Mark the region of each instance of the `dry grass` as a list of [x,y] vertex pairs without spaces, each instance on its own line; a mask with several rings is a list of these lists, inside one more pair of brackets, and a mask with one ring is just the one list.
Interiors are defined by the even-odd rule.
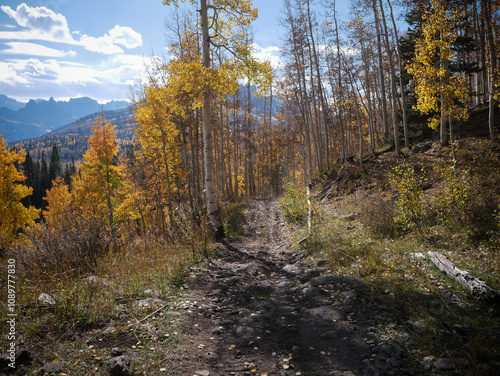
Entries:
[[[2,270],[6,270],[5,262],[10,258],[16,259],[16,274],[18,279],[16,299],[18,317],[16,329],[20,335],[17,339],[18,347],[28,348],[35,358],[31,364],[18,370],[16,374],[23,375],[35,371],[45,363],[55,359],[72,363],[65,368],[66,375],[80,375],[84,374],[107,375],[106,362],[110,357],[109,351],[112,346],[99,348],[103,342],[115,341],[118,346],[134,353],[134,367],[147,375],[162,374],[175,374],[176,367],[172,364],[168,366],[169,373],[159,373],[158,363],[163,359],[176,357],[175,350],[186,338],[182,331],[179,312],[183,310],[183,302],[189,299],[189,291],[185,288],[190,282],[192,268],[202,260],[202,255],[210,251],[203,232],[191,232],[190,237],[184,236],[181,227],[167,237],[151,236],[131,239],[113,251],[106,237],[100,237],[94,231],[94,239],[88,239],[82,234],[79,238],[75,232],[68,234],[52,234],[42,226],[36,228],[36,238],[29,243],[9,253],[6,258],[0,259]],[[165,302],[165,309],[142,322],[141,320],[159,307],[144,308],[136,304],[139,299],[152,296],[157,297]],[[117,330],[111,336],[101,336],[101,330],[113,322]],[[45,304],[39,300],[40,294],[46,294],[54,298],[54,304]],[[162,328],[162,333],[152,330],[153,326]],[[2,314],[6,314],[6,307],[2,305]],[[92,240],[92,247],[83,247]]]

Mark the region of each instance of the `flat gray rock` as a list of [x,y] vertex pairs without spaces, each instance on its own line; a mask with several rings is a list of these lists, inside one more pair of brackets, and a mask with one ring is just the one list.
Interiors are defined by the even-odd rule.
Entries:
[[62,361],[64,362],[51,363],[47,363],[43,366],[42,370],[46,373],[55,373],[60,371],[66,366],[66,362]]
[[440,358],[434,363],[434,367],[438,370],[450,370],[458,368],[463,366],[467,366],[469,363],[467,359],[463,358]]
[[344,313],[340,310],[332,306],[328,305],[324,306],[322,306],[315,308],[305,310],[304,312],[310,315],[327,321],[338,320],[342,320],[344,317]]
[[55,305],[57,300],[57,296],[54,294],[50,295],[46,293],[42,293],[38,296],[38,300],[41,304],[48,305]]
[[321,291],[319,288],[315,287],[307,287],[302,290],[302,294],[306,297],[313,297],[319,295]]
[[200,371],[195,371],[194,376],[210,376],[210,372],[207,370],[198,370]]

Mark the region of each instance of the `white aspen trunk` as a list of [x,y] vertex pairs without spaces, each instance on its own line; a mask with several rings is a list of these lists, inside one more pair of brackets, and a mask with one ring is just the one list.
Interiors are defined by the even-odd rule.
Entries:
[[392,96],[392,118],[393,130],[394,142],[395,150],[396,154],[400,154],[400,149],[399,134],[398,123],[396,118],[397,98],[397,93],[395,81],[395,73],[391,50],[389,41],[388,30],[383,7],[382,0],[379,0],[380,8],[382,19],[385,37],[385,43],[388,57],[390,77]]
[[[207,210],[209,225],[213,235],[216,240],[221,240],[224,236],[224,231],[217,204],[217,197],[214,179],[214,166],[213,143],[211,124],[211,114],[210,97],[211,91],[209,85],[204,89],[202,118],[203,126],[205,165],[205,185],[207,205]],[[210,69],[210,40],[208,30],[208,23],[207,0],[200,0],[201,9],[202,45],[203,65],[206,69]]]
[[408,126],[407,121],[406,100],[406,96],[404,88],[403,79],[403,65],[400,48],[397,28],[394,17],[393,13],[393,9],[390,0],[387,0],[388,4],[390,8],[390,14],[394,30],[395,36],[395,40],[399,71],[400,75],[400,84],[402,108],[403,124],[404,131],[405,145],[408,149],[410,147],[409,142]]
[[380,91],[381,102],[382,124],[382,130],[384,137],[388,137],[389,133],[388,129],[387,112],[386,92],[385,87],[385,81],[383,69],[382,49],[381,46],[380,29],[378,12],[376,4],[376,0],[373,0],[372,5],[375,19],[375,23],[377,39],[377,46],[379,69]]
[[496,58],[496,48],[491,25],[492,19],[491,1],[482,0],[481,3],[486,29],[486,34],[488,46],[489,54],[490,66],[489,68],[490,72],[488,82],[489,104],[489,115],[488,120],[490,135],[491,139],[494,139],[495,134],[494,127],[494,122],[495,100],[494,95],[496,80],[496,69],[497,65]]

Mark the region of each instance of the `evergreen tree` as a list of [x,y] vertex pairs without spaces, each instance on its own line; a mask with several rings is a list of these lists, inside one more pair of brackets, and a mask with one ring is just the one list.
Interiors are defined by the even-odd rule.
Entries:
[[62,166],[61,166],[59,154],[58,149],[56,145],[54,145],[52,149],[49,166],[49,178],[51,183],[56,177],[62,176]]
[[40,205],[36,207],[44,209],[47,203],[43,199],[46,194],[46,190],[50,189],[50,178],[48,165],[45,157],[45,153],[43,151],[40,166],[40,172],[38,189],[37,196],[38,194],[37,201],[38,205]]
[[37,167],[32,158],[29,152],[26,155],[25,160],[22,164],[22,168],[24,172],[26,179],[24,183],[27,186],[33,188],[33,194],[30,195],[23,198],[21,202],[27,207],[35,204],[34,196],[35,190],[38,184],[37,179],[38,174],[36,169]]
[[74,159],[73,157],[71,163],[66,164],[63,175],[65,185],[66,184],[71,190],[72,184],[72,176],[76,173],[76,169]]

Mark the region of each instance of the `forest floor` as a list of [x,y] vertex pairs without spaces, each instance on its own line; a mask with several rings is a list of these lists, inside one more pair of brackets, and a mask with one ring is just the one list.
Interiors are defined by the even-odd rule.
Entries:
[[[400,333],[398,341],[393,340],[394,336],[383,335],[396,331],[405,332],[408,328],[399,328],[393,309],[372,301],[362,280],[333,274],[325,268],[326,260],[317,260],[312,264],[310,259],[293,249],[278,201],[264,200],[247,202],[245,233],[241,239],[228,241],[220,245],[217,254],[198,276],[185,324],[188,329],[187,342],[170,362],[172,366],[182,370],[178,375],[311,375],[333,375],[340,376],[363,375],[414,375],[421,374],[406,346],[404,334]],[[168,358],[164,365],[169,369]]]

